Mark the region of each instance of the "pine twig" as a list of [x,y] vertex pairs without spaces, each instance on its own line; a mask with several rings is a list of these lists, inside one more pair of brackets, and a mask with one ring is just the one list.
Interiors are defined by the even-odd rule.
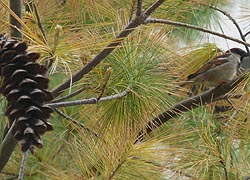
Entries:
[[67,95],[52,101],[52,103],[62,102],[63,101],[69,99],[78,95],[87,89],[88,89],[89,86],[87,85],[85,86],[83,86],[83,87],[79,89],[74,92],[71,93]]
[[141,16],[142,12],[142,0],[137,0],[137,7],[136,16]]
[[32,4],[31,4],[34,10],[38,25],[39,28],[43,36],[45,44],[47,44],[47,37],[44,29],[42,24],[41,19],[36,6],[33,2]]
[[100,102],[109,100],[116,99],[126,96],[130,91],[130,90],[128,87],[126,90],[120,93],[115,94],[110,96],[102,97],[98,100],[99,99],[94,97],[92,98],[79,100],[64,102],[52,103],[46,104],[52,108],[56,108],[63,107],[73,106],[87,104],[96,104]]
[[152,23],[156,23],[172,25],[180,27],[183,27],[196,30],[207,33],[212,34],[216,36],[230,40],[250,47],[250,43],[245,42],[236,38],[234,38],[230,36],[225,35],[220,33],[203,28],[193,25],[185,23],[174,21],[162,19],[152,18],[145,20],[145,24]]
[[244,34],[244,37],[248,36],[250,33],[250,31],[248,31],[248,32]]
[[23,153],[22,161],[21,162],[21,166],[19,172],[18,180],[23,180],[24,172],[27,160],[28,151],[27,151]]

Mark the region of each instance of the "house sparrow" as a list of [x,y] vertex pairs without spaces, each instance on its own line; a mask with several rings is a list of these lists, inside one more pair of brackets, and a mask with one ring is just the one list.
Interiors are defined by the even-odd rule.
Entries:
[[187,81],[186,81],[179,86],[183,86],[182,87],[188,84],[192,84],[196,83],[205,85],[207,87],[215,87],[224,83],[226,83],[232,80],[236,77],[243,58],[249,55],[244,50],[237,48],[232,48],[227,51],[222,55],[216,57],[210,61],[206,63],[199,69],[194,73],[188,76]]

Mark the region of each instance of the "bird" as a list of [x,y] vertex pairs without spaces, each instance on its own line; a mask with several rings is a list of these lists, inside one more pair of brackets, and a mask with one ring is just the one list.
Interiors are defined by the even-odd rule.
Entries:
[[183,87],[189,84],[201,84],[208,88],[215,87],[226,83],[236,78],[243,59],[244,58],[248,56],[248,53],[243,50],[239,48],[232,48],[228,50],[223,54],[218,56],[201,66],[195,73],[191,74],[188,76],[186,81],[180,84],[180,87]]

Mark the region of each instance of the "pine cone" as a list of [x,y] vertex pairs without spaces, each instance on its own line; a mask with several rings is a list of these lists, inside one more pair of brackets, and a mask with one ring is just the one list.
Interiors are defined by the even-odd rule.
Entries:
[[5,113],[9,120],[9,127],[15,122],[13,134],[16,140],[21,141],[21,150],[25,152],[29,149],[32,150],[34,146],[41,148],[42,146],[42,142],[40,136],[47,131],[52,130],[52,127],[48,120],[52,112],[51,108],[45,105],[45,102],[52,101],[52,95],[48,90],[47,92],[49,80],[44,75],[47,70],[44,66],[35,62],[40,56],[40,54],[27,51],[27,44],[24,42],[20,42],[16,40],[10,39],[5,36],[0,34],[0,75],[2,78],[2,84],[0,88],[0,92],[5,96],[8,102],[7,109]]

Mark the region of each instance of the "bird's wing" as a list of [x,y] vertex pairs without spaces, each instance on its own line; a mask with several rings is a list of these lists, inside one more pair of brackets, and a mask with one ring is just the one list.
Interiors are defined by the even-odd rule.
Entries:
[[189,75],[188,77],[188,81],[189,80],[196,77],[196,76],[205,72],[213,68],[223,64],[227,62],[228,62],[228,56],[232,55],[228,53],[229,54],[225,54],[218,56],[215,58],[211,60],[202,66],[201,67],[199,70],[194,73]]

